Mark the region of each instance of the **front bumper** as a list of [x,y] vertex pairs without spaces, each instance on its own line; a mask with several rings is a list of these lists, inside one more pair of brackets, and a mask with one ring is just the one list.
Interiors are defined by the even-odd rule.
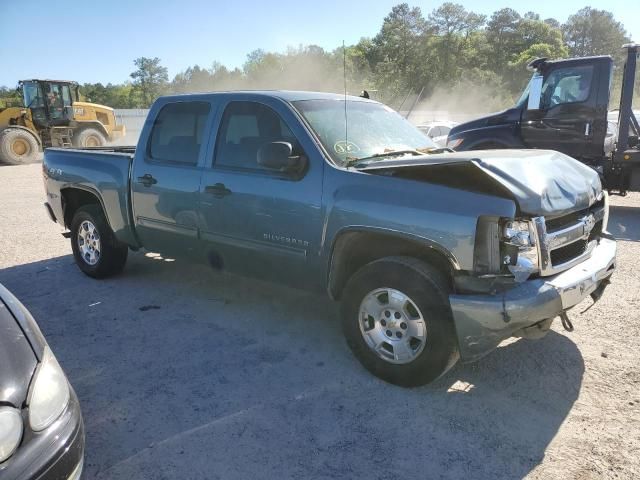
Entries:
[[53,424],[43,431],[36,433],[26,430],[22,443],[12,457],[0,465],[0,479],[5,480],[77,480],[81,477],[83,463],[85,438],[83,421],[78,400],[72,389],[69,404],[61,416]]
[[47,202],[44,203],[45,210],[46,210],[49,217],[54,223],[57,223],[57,220],[49,203]]
[[515,333],[542,321],[554,318],[577,304],[600,287],[604,287],[615,269],[616,243],[613,238],[603,237],[594,249],[590,258],[558,275],[526,281],[515,287],[495,295],[450,295],[450,301],[457,333],[461,361],[474,361],[492,351],[501,342]]

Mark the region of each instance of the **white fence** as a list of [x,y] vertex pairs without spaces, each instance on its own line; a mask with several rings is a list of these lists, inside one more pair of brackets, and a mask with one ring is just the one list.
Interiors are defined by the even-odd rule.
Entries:
[[122,141],[118,142],[127,145],[136,144],[149,110],[147,109],[115,109],[116,123],[125,125],[126,131],[126,136]]

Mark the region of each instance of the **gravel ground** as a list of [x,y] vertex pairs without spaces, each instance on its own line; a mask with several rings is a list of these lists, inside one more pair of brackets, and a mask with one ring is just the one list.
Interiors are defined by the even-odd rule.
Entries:
[[613,199],[610,228],[619,239],[618,271],[602,300],[581,316],[580,312],[592,304],[588,299],[571,315],[577,330],[566,334],[558,321],[545,339],[509,341],[479,363],[457,366],[435,385],[409,390],[388,385],[366,373],[348,351],[340,331],[336,306],[322,296],[213,272],[205,266],[132,253],[123,275],[99,282],[82,275],[74,265],[69,243],[45,214],[40,164],[0,168],[0,282],[13,291],[34,314],[80,398],[86,425],[85,479],[410,478],[573,478],[577,479],[640,478],[640,375],[638,371],[640,287],[640,194]]

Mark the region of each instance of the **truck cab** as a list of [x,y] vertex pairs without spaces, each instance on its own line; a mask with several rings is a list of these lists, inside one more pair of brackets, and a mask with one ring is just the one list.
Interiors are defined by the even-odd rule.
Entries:
[[637,122],[631,109],[638,44],[625,45],[628,55],[624,72],[622,97],[620,103],[620,120],[616,128],[612,128],[607,118],[610,107],[610,96],[613,74],[613,59],[609,56],[597,56],[550,61],[544,58],[533,60],[528,67],[535,72],[514,107],[460,125],[452,129],[447,140],[447,146],[459,151],[506,148],[548,149],[564,153],[594,168],[602,175],[607,188],[625,193],[628,188],[633,165],[640,160],[637,144]]
[[[604,141],[607,131],[607,116],[613,61],[610,56],[600,56],[552,61],[538,59],[529,65],[535,70],[528,84],[514,107],[452,128],[448,138],[448,145],[458,150],[467,150],[497,148],[532,148],[557,150],[586,163],[595,163],[604,156]],[[529,109],[529,98],[532,88],[540,90],[540,103],[537,109]]]

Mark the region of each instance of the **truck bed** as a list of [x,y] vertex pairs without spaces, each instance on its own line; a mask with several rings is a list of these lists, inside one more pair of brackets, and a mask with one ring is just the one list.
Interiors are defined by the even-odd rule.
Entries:
[[68,189],[79,189],[95,196],[97,202],[101,202],[109,224],[118,239],[130,245],[137,245],[131,219],[130,190],[130,178],[135,150],[135,146],[110,146],[108,147],[94,147],[74,149],[62,148],[47,148],[44,153],[43,168],[48,199],[57,221],[64,225],[64,207]]
[[75,148],[71,149],[67,148],[62,149],[60,148],[50,148],[46,150],[63,150],[67,151],[72,150],[86,151],[101,152],[121,153],[130,154],[134,154],[136,149],[136,145],[131,145],[115,146],[111,146],[91,147]]

